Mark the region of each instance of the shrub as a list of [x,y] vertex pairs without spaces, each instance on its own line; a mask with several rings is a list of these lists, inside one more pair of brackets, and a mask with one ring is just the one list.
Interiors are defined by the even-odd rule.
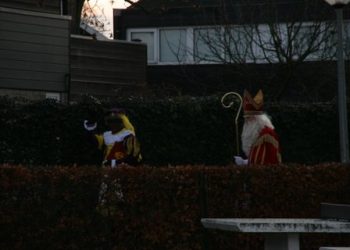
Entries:
[[[59,164],[99,164],[101,160],[101,155],[93,146],[88,144],[82,124],[84,119],[90,118],[99,121],[101,131],[103,131],[103,110],[112,106],[125,108],[137,130],[137,135],[140,139],[145,163],[154,165],[185,164],[225,165],[233,160],[235,146],[233,119],[233,111],[222,109],[218,96],[205,98],[186,98],[155,100],[138,98],[122,99],[113,103],[95,104],[89,99],[85,99],[80,104],[64,105],[49,101],[19,104],[13,100],[6,98],[0,98],[0,160],[4,163],[14,163],[50,165]],[[265,108],[271,116],[281,140],[282,154],[284,162],[290,162],[314,164],[321,162],[337,161],[339,157],[337,114],[335,105],[330,103],[322,104],[270,104]]]
[[[91,167],[73,167],[31,168],[8,166],[0,166],[0,249],[167,249],[171,250],[202,249],[206,237],[210,249],[262,249],[262,236],[213,231],[204,232],[200,222],[200,217],[291,217],[312,218],[319,217],[319,202],[350,203],[350,167],[334,164],[327,165],[309,166],[292,165],[288,166],[258,167],[241,168],[232,166],[222,167],[187,166],[169,167],[141,167],[137,168],[124,166],[116,169],[103,169]],[[350,245],[349,236],[321,234],[323,235],[302,235],[302,249],[315,250],[324,245]],[[102,181],[108,185],[105,202],[101,205],[98,201],[99,192]]]

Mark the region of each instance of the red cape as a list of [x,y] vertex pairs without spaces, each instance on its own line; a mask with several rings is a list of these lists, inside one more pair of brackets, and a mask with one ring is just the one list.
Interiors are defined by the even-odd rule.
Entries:
[[268,127],[264,127],[261,131],[256,141],[253,145],[250,151],[249,160],[249,165],[259,165],[280,164],[281,162],[281,155],[279,141],[278,137],[274,130],[274,129]]

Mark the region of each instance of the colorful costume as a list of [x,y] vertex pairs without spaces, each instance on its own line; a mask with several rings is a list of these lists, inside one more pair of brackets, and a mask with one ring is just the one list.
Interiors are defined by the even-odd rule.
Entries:
[[[258,137],[252,145],[248,157],[248,165],[261,165],[278,164],[282,162],[281,157],[279,141],[278,137],[271,123],[271,127],[266,126],[262,128],[259,132]],[[263,110],[263,94],[261,89],[253,99],[248,91],[244,91],[243,107],[244,111],[244,115],[246,119],[252,118],[253,119],[259,116],[264,115]]]
[[[124,128],[115,133],[111,131],[107,131],[102,134],[96,134],[92,133],[94,139],[97,144],[98,148],[104,152],[104,156],[103,165],[110,165],[114,166],[122,163],[126,163],[130,165],[136,165],[141,162],[142,158],[140,152],[140,146],[135,134],[135,130],[133,126],[130,122],[126,115],[122,112],[118,110],[111,110],[106,118],[115,118],[120,119],[122,123]],[[92,126],[87,126],[86,121],[85,121],[84,125],[87,130],[92,131],[97,127],[96,123]]]
[[248,162],[252,165],[262,165],[277,164],[281,163],[281,157],[278,137],[274,130],[274,129],[268,127],[264,127],[261,131],[257,140],[252,146],[250,152]]

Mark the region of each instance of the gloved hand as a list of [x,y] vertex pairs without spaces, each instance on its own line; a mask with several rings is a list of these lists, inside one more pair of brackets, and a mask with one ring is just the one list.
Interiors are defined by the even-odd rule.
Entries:
[[97,126],[97,122],[89,122],[88,120],[84,120],[84,128],[89,131],[91,131],[95,130]]
[[236,165],[240,166],[247,165],[248,163],[248,159],[243,159],[242,157],[238,156],[234,156],[235,161]]

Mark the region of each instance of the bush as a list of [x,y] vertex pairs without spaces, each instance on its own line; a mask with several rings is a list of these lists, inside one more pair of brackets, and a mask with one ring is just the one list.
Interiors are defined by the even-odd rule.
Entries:
[[[172,167],[145,167],[135,168],[126,166],[115,169],[103,169],[91,167],[61,167],[28,169],[24,167],[0,166],[0,249],[6,249],[160,249],[179,250],[202,249],[206,236],[210,249],[262,249],[263,244],[261,236],[209,230],[206,234],[200,223],[200,217],[291,217],[312,218],[319,217],[320,202],[350,203],[350,167],[334,164],[313,166],[285,166],[240,168],[231,166],[223,167],[186,166]],[[350,245],[349,236],[320,234],[317,235],[302,235],[302,249],[315,250],[324,245]],[[98,196],[102,179],[109,187],[104,205],[98,206]],[[117,191],[122,193],[122,197],[116,195]]]
[[[138,98],[122,99],[114,103],[106,103],[102,105],[95,104],[89,99],[85,99],[81,103],[70,105],[64,105],[49,101],[30,103],[18,103],[14,100],[6,98],[0,98],[0,158],[3,163],[44,164],[99,164],[101,160],[101,155],[93,146],[88,144],[82,124],[84,119],[88,118],[98,120],[100,125],[100,131],[103,131],[103,110],[109,107],[124,107],[127,111],[137,130],[137,134],[141,142],[143,156],[146,164],[158,165],[175,164],[189,164],[224,165],[232,161],[235,147],[233,119],[233,110],[223,110],[218,96],[206,98],[185,98],[154,100]],[[270,104],[266,106],[267,111],[272,117],[281,140],[282,154],[284,162],[290,162],[314,164],[321,162],[337,161],[339,159],[337,109],[333,103],[300,105],[292,104]]]

